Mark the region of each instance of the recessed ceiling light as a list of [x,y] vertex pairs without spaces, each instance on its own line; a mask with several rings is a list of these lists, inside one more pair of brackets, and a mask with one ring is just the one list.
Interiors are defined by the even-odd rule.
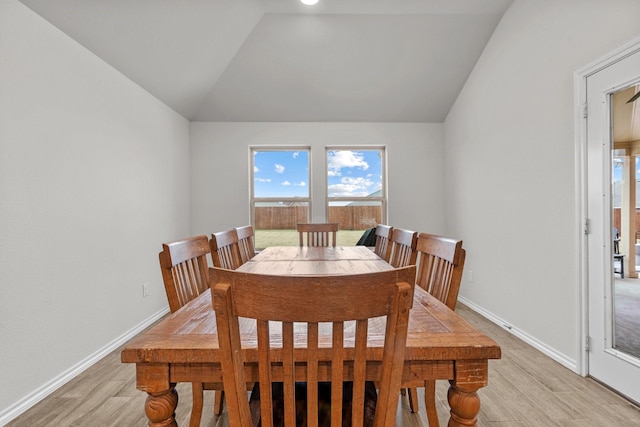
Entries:
[[319,2],[318,1],[318,0],[299,0],[304,4],[310,6],[314,5]]

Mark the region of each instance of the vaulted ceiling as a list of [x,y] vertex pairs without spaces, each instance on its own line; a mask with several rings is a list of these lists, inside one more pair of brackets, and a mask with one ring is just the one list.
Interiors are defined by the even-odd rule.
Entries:
[[315,7],[304,6],[297,0],[20,0],[27,6],[179,113],[192,121],[253,121],[442,122],[445,118],[511,0],[321,0]]

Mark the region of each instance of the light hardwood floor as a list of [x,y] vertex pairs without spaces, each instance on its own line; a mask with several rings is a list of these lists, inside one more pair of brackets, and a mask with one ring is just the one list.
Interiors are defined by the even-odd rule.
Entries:
[[[591,379],[583,378],[560,365],[517,338],[459,304],[457,311],[471,323],[497,341],[502,347],[503,359],[490,362],[489,385],[480,391],[482,407],[478,419],[479,427],[536,427],[559,426],[601,427],[620,426],[640,426],[640,409]],[[135,389],[135,366],[120,363],[120,352],[116,351],[61,388],[12,422],[6,427],[127,426],[147,426],[143,408],[146,394]],[[423,401],[417,414],[409,413],[407,397],[403,396],[399,404],[397,424],[401,426],[427,426]],[[180,399],[176,415],[179,426],[187,426],[191,401],[190,385],[180,383],[177,387]],[[202,426],[213,427],[228,427],[225,411],[218,417],[213,415],[213,400],[211,392],[205,392],[205,403]],[[438,381],[438,410],[441,426],[447,426],[448,412],[446,398],[447,381]]]

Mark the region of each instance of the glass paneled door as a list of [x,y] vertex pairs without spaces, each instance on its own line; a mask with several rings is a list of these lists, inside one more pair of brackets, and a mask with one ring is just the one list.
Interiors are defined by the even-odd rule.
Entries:
[[637,402],[640,402],[640,311],[640,283],[636,269],[636,220],[637,215],[636,187],[637,173],[636,156],[640,155],[640,132],[640,109],[640,100],[636,100],[640,82],[640,45],[634,51],[615,59],[586,77],[586,84],[587,186],[587,214],[590,224],[587,247],[588,255],[588,374]]

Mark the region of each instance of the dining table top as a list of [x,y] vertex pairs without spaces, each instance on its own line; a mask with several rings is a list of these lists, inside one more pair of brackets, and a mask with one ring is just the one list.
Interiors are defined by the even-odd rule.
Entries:
[[[212,307],[211,294],[208,290],[148,330],[130,341],[122,352],[122,361],[130,363],[186,362],[196,359],[218,361],[218,344],[215,314]],[[452,358],[500,358],[500,348],[497,343],[476,329],[444,304],[417,285],[414,292],[414,303],[410,314],[407,343],[406,359],[433,359],[447,354]],[[270,247],[242,265],[237,271],[266,274],[285,275],[308,274],[353,274],[389,270],[393,268],[369,249],[363,246],[343,247]]]
[[299,246],[274,246],[265,249],[239,267],[237,271],[252,273],[280,275],[334,275],[347,274],[368,273],[391,270],[393,267],[377,255],[369,247],[361,246],[315,247]]
[[[405,356],[405,367],[403,375],[403,387],[421,386],[428,379],[447,379],[452,383],[453,395],[463,394],[479,404],[479,398],[475,392],[488,383],[488,360],[501,358],[501,348],[496,342],[479,331],[437,299],[416,285],[409,320]],[[155,399],[177,382],[222,382],[216,321],[211,294],[208,290],[129,342],[121,353],[121,362],[137,364],[137,386]],[[245,272],[282,275],[335,274],[354,274],[388,270],[393,268],[369,248],[356,246],[323,248],[301,247],[272,247],[264,250],[237,270]],[[241,325],[242,346],[249,348],[256,345],[255,325],[247,322]],[[464,412],[466,408],[459,408],[457,402],[450,402],[453,411]],[[384,334],[384,325],[380,325],[380,334]],[[467,418],[467,425],[476,425]]]
[[[196,361],[220,362],[215,314],[213,310],[210,289],[145,332],[132,339],[121,352],[121,360],[125,363],[186,363]],[[499,359],[501,355],[499,344],[486,336],[425,291],[417,287],[414,293],[414,301],[409,320],[406,355],[405,360],[472,359]],[[243,343],[249,346],[255,344],[255,325],[243,324]]]

